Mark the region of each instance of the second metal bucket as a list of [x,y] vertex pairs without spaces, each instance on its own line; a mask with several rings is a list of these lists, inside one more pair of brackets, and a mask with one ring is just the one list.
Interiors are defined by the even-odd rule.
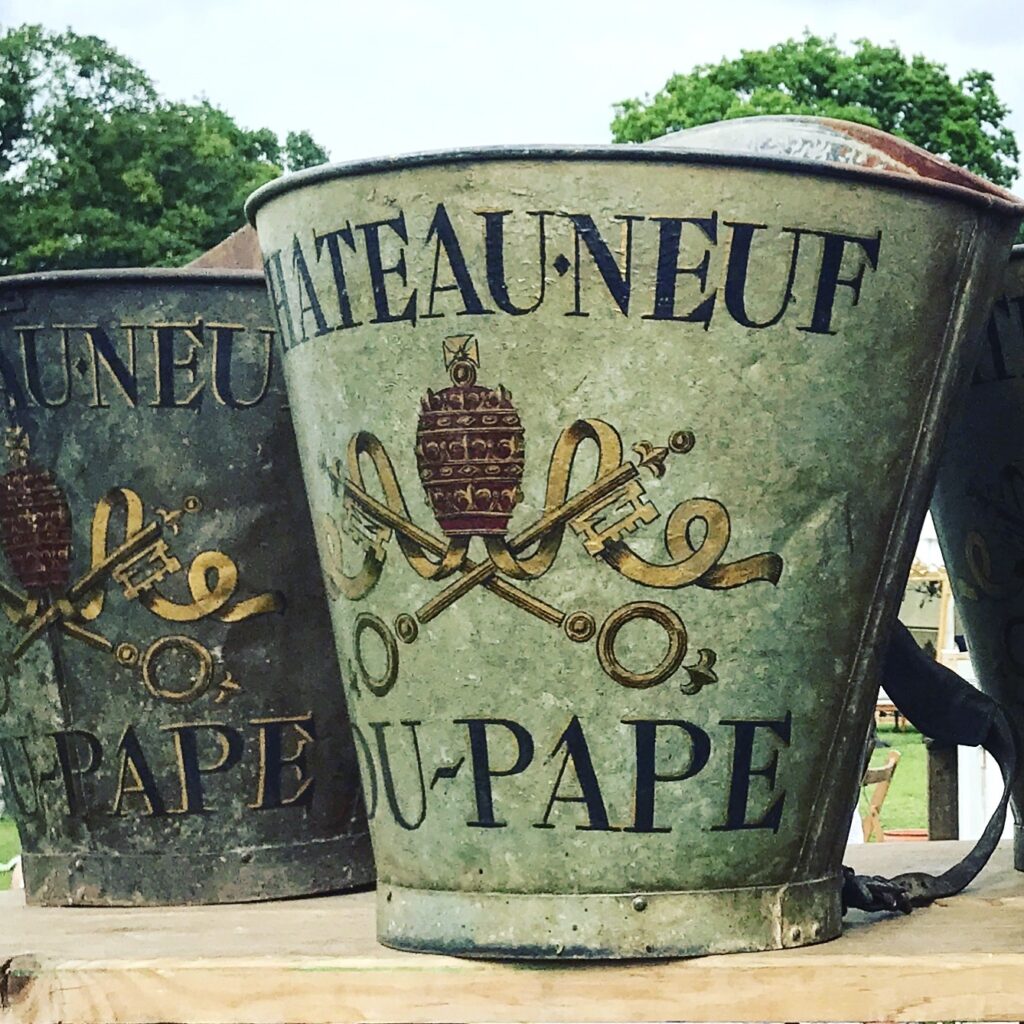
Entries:
[[0,664],[0,760],[7,808],[19,822],[27,900],[42,904],[156,904],[258,900],[350,888],[373,880],[372,860],[342,692],[262,275],[250,272],[144,270],[46,274],[0,279],[0,382],[5,400],[7,456],[0,473],[2,657]]
[[[981,337],[980,356],[963,401],[946,440],[932,510],[959,615],[963,623],[971,659],[980,686],[1003,703],[1016,724],[1018,737],[1024,740],[1024,319],[1024,246],[1016,246],[1004,276],[1002,290]],[[1017,778],[1012,803],[1015,820],[1015,866],[1024,871],[1024,777]]]

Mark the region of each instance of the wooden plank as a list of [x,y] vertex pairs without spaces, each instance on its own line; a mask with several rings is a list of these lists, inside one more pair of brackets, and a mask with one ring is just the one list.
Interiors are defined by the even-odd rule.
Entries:
[[[541,965],[501,963],[395,952],[374,943],[372,893],[246,906],[92,911],[24,908],[13,893],[0,898],[0,999],[3,1024],[102,1024],[176,1022],[275,1024],[330,1022],[552,1021],[1019,1020],[1024,1003],[1024,876],[1012,870],[1007,846],[968,893],[906,917],[873,919],[852,915],[842,939],[797,950],[645,963]],[[919,843],[853,847],[848,853],[856,869],[875,874],[948,867],[968,849],[968,843]]]

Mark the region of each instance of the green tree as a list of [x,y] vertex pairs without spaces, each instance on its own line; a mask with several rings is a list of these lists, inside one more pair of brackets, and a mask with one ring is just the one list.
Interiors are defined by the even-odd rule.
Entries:
[[189,105],[161,99],[147,75],[100,39],[67,32],[55,34],[30,24],[0,34],[0,273],[93,267],[181,265],[217,243],[243,224],[242,202],[253,189],[282,173],[327,160],[327,154],[307,132],[289,133],[283,146],[270,129],[243,129],[226,113],[206,101]]
[[944,66],[917,55],[908,60],[896,46],[880,46],[863,39],[857,41],[852,54],[841,51],[833,38],[824,39],[806,32],[802,40],[789,40],[762,51],[742,51],[740,57],[697,67],[687,74],[675,74],[653,98],[627,99],[615,105],[612,131],[615,142],[642,142],[669,132],[714,121],[760,114],[793,114],[826,116],[867,124],[904,138],[1006,187],[1016,179],[1019,153],[1013,132],[1004,123],[1009,110],[996,94],[991,73],[972,69],[954,82]]
[[287,133],[284,149],[284,161],[288,171],[293,171],[303,169],[327,162],[329,158],[328,152],[315,141],[307,131]]

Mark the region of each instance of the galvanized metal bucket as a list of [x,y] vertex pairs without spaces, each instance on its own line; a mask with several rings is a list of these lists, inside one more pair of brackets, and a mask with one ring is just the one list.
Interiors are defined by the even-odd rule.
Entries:
[[[1005,705],[1016,726],[1019,740],[1024,743],[1024,382],[1024,246],[1016,246],[1002,282],[1002,292],[981,335],[981,353],[962,404],[948,431],[931,510],[979,686]],[[1011,795],[1015,823],[1015,866],[1024,871],[1024,778],[1019,777]]]
[[[379,873],[378,936],[396,948],[514,957],[658,957],[798,946],[839,934],[841,863],[877,681],[878,637],[888,628],[930,487],[937,435],[969,336],[991,297],[977,283],[1003,259],[1022,209],[1001,191],[957,170],[825,166],[789,157],[599,146],[462,151],[341,165],[302,173],[261,189],[250,199],[284,351],[285,374],[357,739]],[[897,157],[917,153],[890,139]]]
[[0,378],[8,410],[7,465],[0,470],[0,608],[0,761],[7,807],[19,824],[27,899],[38,904],[158,904],[257,900],[350,888],[373,880],[369,840],[329,622],[262,274],[252,272],[126,270],[45,274],[0,279]]

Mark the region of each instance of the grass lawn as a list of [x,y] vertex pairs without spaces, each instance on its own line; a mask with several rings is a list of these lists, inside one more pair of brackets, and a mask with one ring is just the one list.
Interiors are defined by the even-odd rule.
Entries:
[[[928,828],[927,793],[927,751],[918,732],[907,726],[897,733],[891,724],[878,728],[878,739],[890,746],[876,748],[871,761],[871,767],[880,767],[885,764],[890,750],[897,750],[901,756],[881,812],[883,829]],[[862,790],[861,807],[862,814],[866,807],[866,799]]]
[[[20,848],[17,832],[14,824],[10,819],[0,818],[0,863],[5,863],[17,854]],[[9,889],[10,879],[10,873],[0,873],[0,891]]]

